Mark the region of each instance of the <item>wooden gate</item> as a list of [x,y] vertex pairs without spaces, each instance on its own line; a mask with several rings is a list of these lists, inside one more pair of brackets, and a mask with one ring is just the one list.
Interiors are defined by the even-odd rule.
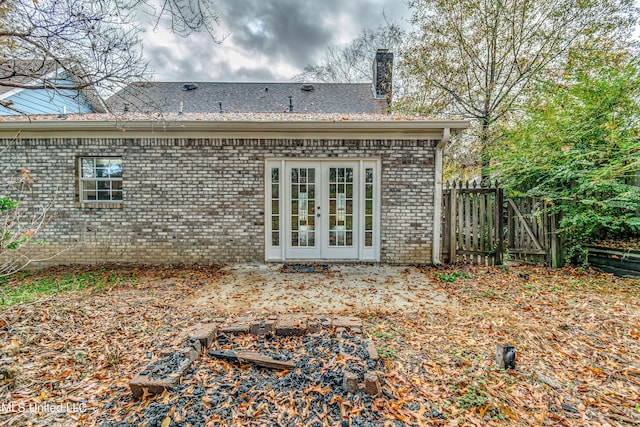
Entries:
[[504,199],[503,189],[499,187],[497,182],[489,187],[481,187],[477,184],[448,183],[443,195],[443,260],[449,263],[464,262],[485,265],[499,265],[504,263],[505,257],[521,262],[557,267],[561,265],[560,247],[556,233],[557,221],[555,215],[549,213],[541,199],[528,198]]

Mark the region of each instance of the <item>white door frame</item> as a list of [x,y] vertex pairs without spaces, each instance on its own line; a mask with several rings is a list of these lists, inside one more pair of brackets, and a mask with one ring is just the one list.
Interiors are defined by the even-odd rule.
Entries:
[[[380,258],[381,165],[380,159],[362,158],[271,158],[265,160],[265,261],[302,260],[352,260],[379,262]],[[316,249],[305,251],[297,247],[293,251],[290,245],[291,192],[290,171],[292,167],[316,167],[316,206],[321,205],[319,222],[316,226],[318,233],[316,240]],[[354,216],[353,238],[355,248],[347,250],[329,246],[328,233],[329,222],[328,205],[322,208],[328,200],[329,182],[329,167],[354,167]]]

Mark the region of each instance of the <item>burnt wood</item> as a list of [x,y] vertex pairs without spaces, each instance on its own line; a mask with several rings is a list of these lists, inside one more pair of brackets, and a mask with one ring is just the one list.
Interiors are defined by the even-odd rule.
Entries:
[[282,370],[294,369],[296,366],[294,362],[277,360],[271,357],[256,352],[246,351],[220,351],[212,350],[207,354],[212,357],[230,362],[245,363],[250,363],[259,366],[271,369]]

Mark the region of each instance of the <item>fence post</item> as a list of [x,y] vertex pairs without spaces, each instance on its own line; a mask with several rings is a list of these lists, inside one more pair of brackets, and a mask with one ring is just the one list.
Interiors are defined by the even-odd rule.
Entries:
[[449,204],[450,210],[447,217],[448,225],[447,227],[449,231],[448,237],[449,261],[450,264],[455,264],[457,253],[456,255],[457,238],[456,228],[457,205],[457,192],[455,184],[450,190],[449,197]]
[[559,239],[557,233],[557,218],[556,214],[550,214],[550,241],[551,263],[551,268],[560,268],[562,265],[561,247]]
[[495,217],[496,231],[496,242],[495,265],[502,265],[504,261],[503,260],[503,239],[504,227],[503,208],[504,200],[503,189],[496,184],[496,196],[495,211],[494,213]]

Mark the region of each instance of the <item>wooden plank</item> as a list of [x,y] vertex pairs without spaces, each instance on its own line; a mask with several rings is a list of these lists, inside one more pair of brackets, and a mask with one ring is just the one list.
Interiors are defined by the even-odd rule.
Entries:
[[450,223],[449,218],[451,215],[451,208],[449,204],[449,198],[450,190],[443,191],[442,204],[442,216],[441,221],[442,227],[441,240],[442,244],[441,245],[442,259],[445,263],[450,252],[448,246],[450,241],[449,237],[450,231],[448,227]]
[[459,249],[458,254],[469,255],[474,255],[474,256],[483,254],[482,253],[482,252],[474,250],[460,250]]
[[[528,247],[528,235],[524,225],[526,222],[527,226],[528,224],[527,220],[523,217],[518,220],[521,241],[519,247]],[[525,210],[525,198],[520,198],[518,205],[518,210],[521,212]],[[526,257],[525,255],[525,260],[530,261]],[[516,217],[517,219],[517,212]]]
[[470,201],[471,195],[469,194],[463,194],[464,200],[465,211],[464,212],[465,219],[464,217],[465,225],[465,244],[464,249],[469,250],[474,250],[471,246],[471,238],[470,234],[471,226],[471,205]]
[[601,271],[611,273],[621,277],[629,277],[636,278],[640,277],[640,271],[628,269],[617,267],[601,265],[593,265],[593,267]]
[[466,189],[461,188],[457,190],[459,191],[458,192],[462,194],[474,194],[472,193],[479,194],[491,194],[495,192],[495,189],[484,188],[480,188],[472,189],[474,188]]
[[[480,250],[478,235],[479,232],[478,227],[479,220],[478,199],[478,194],[474,193],[470,201],[472,205],[471,215],[472,229],[472,242],[473,250],[478,251]],[[479,262],[479,257],[472,260],[472,262],[478,264]]]
[[509,252],[514,254],[531,255],[546,255],[547,252],[544,249],[540,250],[532,248],[509,248]]
[[560,268],[562,265],[561,255],[560,244],[556,228],[558,223],[558,219],[556,215],[552,214],[550,218],[550,240],[551,260],[551,264],[552,268]]
[[[458,193],[457,198],[457,206],[458,228],[458,236],[457,251],[464,249],[464,202],[464,195]],[[456,260],[457,263],[457,257]]]
[[479,218],[480,242],[480,249],[484,254],[482,255],[480,260],[482,265],[486,265],[486,252],[488,249],[485,244],[486,228],[486,213],[487,215],[486,207],[486,203],[487,195],[483,194],[479,196],[479,210],[480,214]]
[[511,198],[507,201],[513,206],[515,215],[520,219],[522,225],[526,231],[532,242],[538,250],[542,250],[543,248],[535,237],[531,228],[516,205]]
[[503,233],[504,225],[503,212],[504,194],[502,188],[496,188],[496,200],[495,204],[496,226],[496,241],[497,245],[495,256],[494,265],[501,265],[504,263],[503,256]]
[[449,204],[451,208],[451,215],[449,219],[449,227],[450,231],[449,238],[449,263],[453,264],[456,260],[456,219],[458,213],[456,209],[457,193],[455,187],[450,190],[449,199]]
[[[495,223],[495,218],[494,211],[495,213],[496,193],[496,188],[493,193],[487,196],[487,203],[486,207],[487,211],[487,218],[488,238],[489,248],[492,252],[495,248],[495,229],[494,231]],[[495,265],[495,254],[488,255],[487,263],[490,265]]]
[[513,214],[513,210],[510,204],[508,204],[507,207],[507,232],[508,244],[508,248],[513,248],[515,245],[515,234]]
[[276,360],[270,357],[256,352],[246,351],[210,351],[208,354],[213,357],[232,362],[246,363],[250,363],[267,368],[279,370],[283,370],[294,369],[296,366],[294,362]]
[[626,259],[636,259],[640,260],[640,251],[627,250],[621,249],[608,248],[596,246],[590,246],[586,248],[591,252],[589,253],[596,253],[611,256],[615,256]]

